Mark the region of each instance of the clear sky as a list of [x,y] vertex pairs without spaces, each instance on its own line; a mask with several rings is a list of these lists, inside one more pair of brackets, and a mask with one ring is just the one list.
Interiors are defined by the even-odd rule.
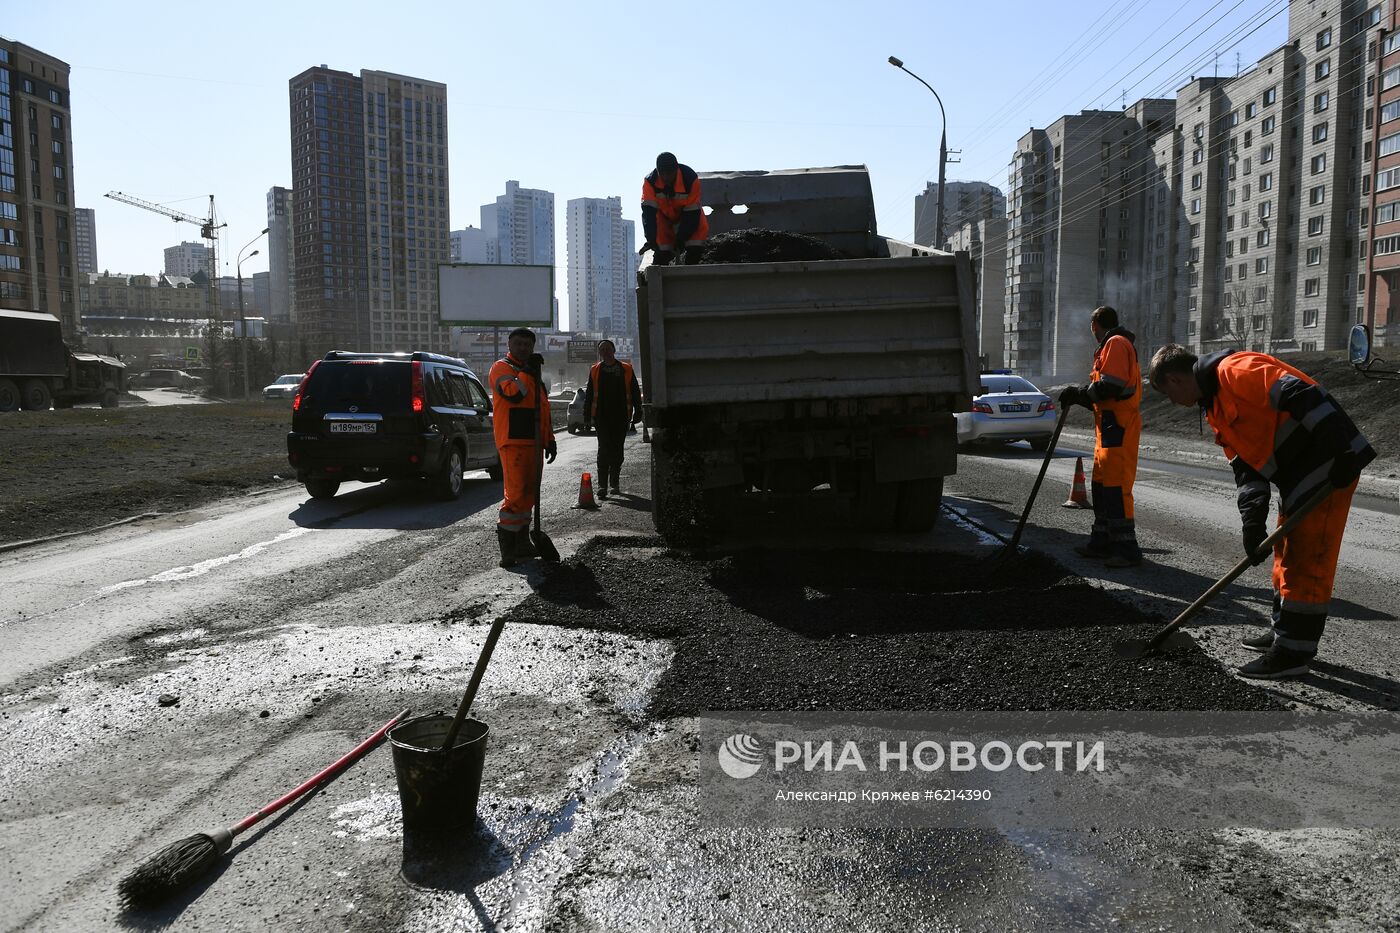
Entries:
[[[1056,2],[915,0],[626,4],[603,0],[336,2],[159,3],[76,0],[64,4],[5,3],[0,32],[71,64],[76,205],[96,208],[99,267],[123,274],[160,271],[163,247],[198,238],[198,229],[101,197],[114,189],[202,217],[211,192],[227,225],[221,274],[233,274],[233,254],[265,226],[265,194],[272,185],[291,185],[287,79],[318,63],[354,73],[373,68],[447,83],[452,229],[479,225],[479,206],[501,194],[508,179],[555,193],[559,299],[565,308],[565,204],[570,198],[621,196],[624,216],[637,221],[640,181],[663,148],[698,170],[761,169],[860,163],[870,166],[881,233],[912,239],[914,196],[937,177],[939,112],[932,94],[886,62],[893,54],[938,90],[948,114],[948,146],[962,151],[962,163],[948,166],[948,180],[985,180],[1003,187],[1018,136],[1070,112],[1172,93],[1192,74],[1212,74],[1230,75],[1287,41],[1287,0],[1077,0]],[[244,275],[266,269],[265,253],[243,263]]]

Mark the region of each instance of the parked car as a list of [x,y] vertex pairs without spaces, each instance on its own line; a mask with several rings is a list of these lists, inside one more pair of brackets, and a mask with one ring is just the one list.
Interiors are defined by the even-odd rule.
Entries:
[[981,441],[1009,443],[1018,440],[1027,440],[1034,450],[1042,451],[1048,448],[1057,417],[1055,402],[1025,378],[1006,372],[989,372],[980,375],[980,394],[974,397],[971,411],[956,413],[958,444],[966,444]]
[[154,369],[141,372],[127,380],[128,389],[145,389],[168,388],[193,389],[203,386],[203,380],[183,370],[167,369]]
[[268,399],[289,399],[294,398],[297,388],[304,377],[304,373],[297,374],[286,374],[279,376],[273,383],[263,387],[263,398]]
[[569,434],[587,434],[592,433],[592,429],[586,426],[586,414],[584,408],[585,390],[581,388],[575,390],[575,394],[568,407],[567,430]]
[[490,397],[475,373],[460,359],[427,352],[399,353],[365,353],[333,351],[314,363],[293,396],[292,426],[287,438],[289,462],[313,499],[332,499],[343,480],[426,479],[440,498],[453,501],[461,494],[465,470],[485,470],[494,481],[502,476],[494,438]]

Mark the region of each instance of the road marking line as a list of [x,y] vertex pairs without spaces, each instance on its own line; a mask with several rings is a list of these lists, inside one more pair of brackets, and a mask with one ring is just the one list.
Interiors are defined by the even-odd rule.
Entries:
[[236,553],[206,560],[195,564],[172,568],[142,579],[125,581],[105,587],[98,591],[98,596],[151,583],[180,581],[204,575],[213,570],[233,562],[255,556],[272,546],[287,540],[309,533],[312,529],[304,527],[298,527],[284,532],[269,540],[252,544]]

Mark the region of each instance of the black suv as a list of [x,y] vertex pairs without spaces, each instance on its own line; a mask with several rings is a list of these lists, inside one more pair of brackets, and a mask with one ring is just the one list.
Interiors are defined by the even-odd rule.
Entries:
[[426,478],[440,499],[452,500],[460,496],[465,470],[484,470],[495,480],[502,475],[494,441],[490,396],[463,360],[433,353],[366,353],[334,351],[312,364],[293,398],[292,430],[287,438],[289,461],[313,498],[333,498],[343,480]]

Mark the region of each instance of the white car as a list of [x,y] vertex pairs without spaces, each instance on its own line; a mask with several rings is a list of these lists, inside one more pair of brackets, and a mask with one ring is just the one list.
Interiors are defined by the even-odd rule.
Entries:
[[264,387],[263,393],[264,399],[290,399],[294,397],[297,389],[305,374],[283,374],[273,383]]
[[980,377],[980,394],[973,399],[972,411],[956,413],[957,440],[960,445],[983,441],[1007,443],[1026,439],[1035,451],[1047,450],[1057,420],[1056,403],[1027,380],[1006,371],[982,373]]

